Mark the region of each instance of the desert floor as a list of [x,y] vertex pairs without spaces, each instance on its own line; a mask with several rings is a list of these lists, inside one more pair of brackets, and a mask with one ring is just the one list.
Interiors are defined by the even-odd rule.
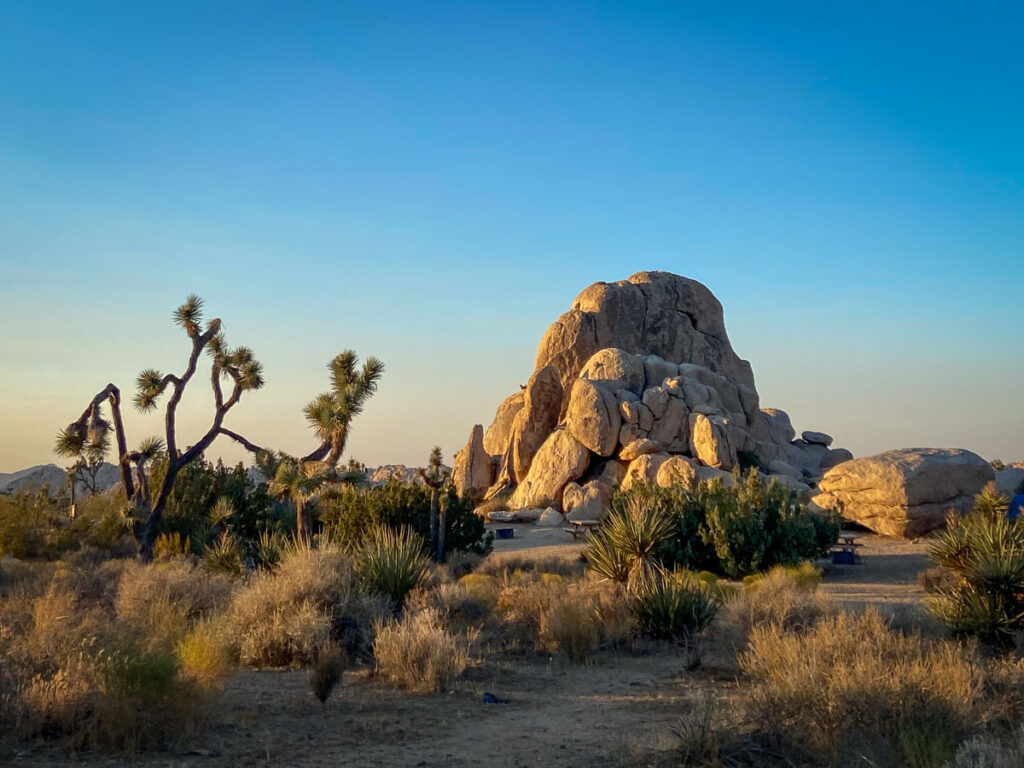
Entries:
[[[487,657],[475,661],[454,693],[411,695],[372,681],[365,672],[346,672],[344,682],[324,706],[310,695],[306,671],[244,671],[232,678],[210,718],[210,727],[175,752],[131,757],[78,756],[76,761],[118,765],[213,767],[240,766],[641,766],[666,764],[673,728],[700,692],[710,690],[727,698],[735,687],[733,670],[709,650],[699,671],[686,672],[682,654],[664,646],[652,646],[638,652],[601,655],[591,664],[579,667],[558,656]],[[822,588],[838,603],[856,610],[871,605],[902,622],[924,621],[917,573],[928,567],[925,542],[902,542],[864,534],[863,563],[855,566],[826,566]],[[578,557],[582,547],[561,530],[517,527],[514,540],[496,541],[494,557]],[[26,748],[0,755],[0,763],[30,766],[66,764],[69,760],[49,748]],[[484,691],[509,700],[506,704],[484,704]]]

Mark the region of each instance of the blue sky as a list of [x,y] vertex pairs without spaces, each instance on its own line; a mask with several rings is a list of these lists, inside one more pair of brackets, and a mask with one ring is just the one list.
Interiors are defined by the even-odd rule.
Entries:
[[[188,292],[198,292],[224,321],[231,341],[251,345],[266,365],[268,386],[247,398],[228,420],[255,441],[297,452],[312,444],[300,407],[326,385],[325,362],[344,347],[383,358],[388,367],[381,390],[354,427],[350,453],[369,463],[421,463],[434,443],[454,454],[475,422],[489,423],[498,402],[527,379],[542,332],[587,284],[662,268],[704,281],[723,302],[733,346],[753,364],[763,405],[787,409],[797,427],[822,429],[859,455],[914,445],[967,447],[989,458],[1024,459],[1024,65],[1024,13],[1012,4],[874,3],[38,3],[0,3],[0,472],[51,460],[52,438],[108,380],[128,389],[140,368],[180,369],[187,347],[168,315]],[[181,429],[187,437],[203,429],[210,398],[200,385],[187,400]],[[129,416],[133,441],[160,429],[159,419]],[[223,444],[226,459],[244,455]]]

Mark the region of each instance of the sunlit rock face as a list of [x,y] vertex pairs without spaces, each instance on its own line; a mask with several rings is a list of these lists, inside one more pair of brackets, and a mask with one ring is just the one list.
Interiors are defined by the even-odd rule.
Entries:
[[897,537],[916,537],[943,526],[948,511],[967,512],[972,506],[974,497],[988,483],[993,481],[995,473],[990,465],[978,455],[966,450],[913,448],[889,451],[878,455],[844,462],[827,471],[820,483],[820,493],[812,499],[818,506],[839,508],[844,516],[882,534]]
[[[761,410],[750,364],[735,353],[726,332],[721,304],[702,283],[665,272],[640,272],[620,282],[593,284],[577,296],[570,309],[555,321],[540,340],[534,371],[523,390],[504,399],[482,441],[492,468],[492,485],[482,496],[510,493],[510,508],[554,505],[571,516],[588,515],[607,505],[611,488],[636,482],[667,482],[670,476],[706,478],[721,476],[738,465],[756,464],[766,469],[772,464],[790,487],[805,488],[819,480],[823,468],[849,456],[843,449],[829,449],[830,436],[807,431],[799,441],[786,413],[775,409]],[[478,472],[456,472],[459,490],[479,499],[485,461],[480,456],[480,434],[474,426],[459,466],[476,465]]]

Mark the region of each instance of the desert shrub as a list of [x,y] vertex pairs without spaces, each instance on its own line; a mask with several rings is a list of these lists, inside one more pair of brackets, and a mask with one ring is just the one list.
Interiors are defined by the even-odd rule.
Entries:
[[115,605],[117,618],[130,624],[154,643],[164,643],[172,646],[184,637],[192,626],[227,605],[235,582],[226,576],[212,573],[185,560],[181,559],[145,565],[134,562],[126,564],[118,584]]
[[175,653],[183,676],[187,679],[196,680],[203,688],[212,689],[220,685],[228,676],[232,668],[232,659],[229,640],[225,635],[225,628],[222,621],[215,619],[204,619],[193,625],[175,647]]
[[672,573],[663,571],[655,574],[639,583],[634,591],[633,612],[639,630],[643,635],[656,639],[681,641],[689,644],[709,626],[718,611],[719,602],[711,588],[700,580],[691,572],[681,571]]
[[870,611],[860,615],[844,613],[822,619],[805,632],[780,632],[777,626],[767,625],[752,630],[748,650],[739,656],[740,669],[747,675],[743,714],[760,732],[797,745],[833,765],[844,765],[844,755],[861,754],[876,764],[936,767],[952,757],[959,741],[1001,717],[1011,697],[1019,704],[1020,694],[995,683],[993,674],[971,647],[943,641],[926,641],[918,634],[893,632],[876,612]]
[[[744,478],[737,472],[730,487],[718,481],[664,488],[639,483],[615,494],[607,521],[592,538],[585,555],[592,568],[605,577],[622,581],[638,562],[642,570],[660,567],[681,567],[691,571],[704,570],[733,577],[754,573],[779,565],[793,565],[825,555],[836,539],[840,527],[834,516],[810,512],[794,492],[772,482],[765,483],[753,468]],[[671,530],[665,535],[661,520],[671,518]]]
[[839,529],[838,523],[832,518],[809,512],[794,492],[774,482],[765,483],[754,469],[744,477],[736,477],[737,482],[728,487],[718,481],[698,485],[693,492],[696,507],[703,512],[703,524],[699,530],[700,537],[714,552],[717,562],[716,571],[733,577],[764,570],[775,565],[794,565],[800,561],[823,556],[835,542]]
[[334,688],[341,681],[347,660],[341,649],[335,643],[330,643],[317,649],[314,660],[309,669],[310,690],[322,704],[326,702]]
[[600,646],[600,636],[597,615],[589,601],[582,601],[567,595],[564,599],[555,600],[543,617],[542,633],[550,638],[554,646],[566,653],[569,659],[576,662],[585,662]]
[[[394,480],[373,488],[345,487],[324,494],[319,502],[320,516],[326,532],[335,540],[346,546],[359,546],[370,531],[382,526],[394,528],[408,527],[425,540],[429,539],[430,517],[430,489],[417,484],[405,484]],[[446,550],[450,553],[467,551],[482,555],[491,551],[493,535],[486,530],[483,519],[473,513],[472,503],[467,499],[460,499],[450,485],[441,494],[440,504],[445,512]]]
[[833,611],[828,599],[817,591],[820,573],[808,563],[806,568],[793,568],[778,566],[757,578],[747,582],[739,592],[724,602],[719,621],[716,625],[716,633],[737,649],[745,647],[752,631],[765,626],[779,632],[795,632],[806,631],[820,619]]
[[361,591],[351,558],[335,546],[316,548],[300,542],[285,553],[276,569],[259,571],[250,575],[244,586],[235,593],[226,613],[231,637],[241,662],[255,666],[285,666],[310,662],[316,649],[331,639],[332,627],[346,628],[361,636],[369,633],[376,619],[391,607]]
[[425,553],[422,539],[408,528],[393,528],[382,526],[372,530],[356,552],[356,567],[360,578],[367,589],[389,599],[397,610],[401,608],[408,593],[422,582],[430,569],[430,561]]
[[373,647],[378,675],[404,689],[423,693],[447,690],[462,673],[468,662],[467,644],[446,630],[438,614],[430,610],[408,613],[400,619],[378,623]]
[[944,768],[1020,768],[1024,763],[1024,726],[1020,726],[1010,738],[1004,740],[991,737],[974,737],[964,742],[958,747],[953,762],[945,764]]
[[990,489],[979,494],[970,513],[962,517],[950,514],[945,529],[934,536],[930,547],[930,557],[938,565],[948,570],[953,577],[952,583],[936,586],[936,592],[928,602],[932,612],[957,635],[977,636],[984,641],[1005,646],[1012,645],[1017,634],[1024,630],[1024,524],[1007,519],[1008,499]]
[[9,554],[19,559],[57,559],[83,547],[89,547],[115,557],[124,557],[134,553],[134,548],[122,514],[123,501],[115,489],[87,497],[76,505],[77,513],[73,519],[69,514],[70,502],[64,492],[51,497],[48,487],[34,492],[23,492],[8,496],[0,495],[0,556]]
[[7,596],[0,604],[0,655],[4,660],[0,668],[0,730],[7,739],[57,739],[69,749],[101,747],[130,750],[167,747],[199,725],[211,690],[204,683],[183,676],[173,650],[165,643],[155,644],[130,624],[120,624],[114,620],[113,606],[117,571],[105,564],[94,573],[77,573],[66,567],[58,568],[47,586],[26,582],[20,584],[21,594]]

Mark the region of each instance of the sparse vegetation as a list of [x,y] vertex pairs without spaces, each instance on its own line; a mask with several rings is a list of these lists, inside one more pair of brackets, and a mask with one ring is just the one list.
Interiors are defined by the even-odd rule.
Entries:
[[407,614],[400,619],[379,623],[376,629],[374,652],[378,674],[390,682],[414,692],[423,693],[447,690],[462,673],[468,662],[467,644],[448,631],[436,612],[428,609]]
[[931,547],[932,560],[951,574],[952,580],[935,583],[929,604],[935,615],[957,635],[977,637],[986,642],[1009,647],[1024,628],[1024,524],[1007,518],[1008,500],[992,488],[977,495],[972,512],[962,517],[950,515],[945,529],[934,536]]

